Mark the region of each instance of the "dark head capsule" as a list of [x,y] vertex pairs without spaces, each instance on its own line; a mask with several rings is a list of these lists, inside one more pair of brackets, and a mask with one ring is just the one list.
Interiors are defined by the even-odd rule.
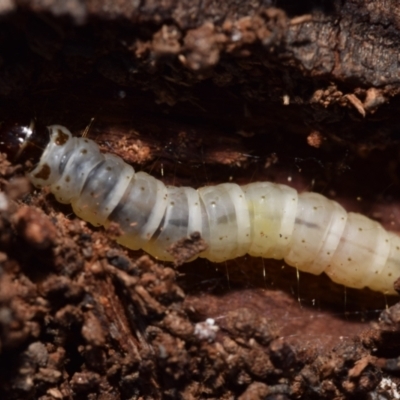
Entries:
[[7,121],[2,123],[0,127],[0,152],[6,153],[8,158],[12,162],[24,162],[31,159],[34,162],[38,162],[43,152],[49,141],[50,135],[47,127],[32,120],[29,124],[13,121]]

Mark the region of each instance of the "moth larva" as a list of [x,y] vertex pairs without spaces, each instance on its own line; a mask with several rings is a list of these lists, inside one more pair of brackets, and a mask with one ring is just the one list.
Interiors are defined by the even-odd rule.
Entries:
[[118,223],[123,233],[116,241],[131,249],[142,249],[161,260],[171,260],[171,256],[166,250],[172,243],[197,231],[208,244],[208,249],[198,255],[214,262],[219,262],[248,254],[255,257],[284,259],[286,263],[303,271],[318,275],[324,272],[334,281],[349,287],[360,288],[365,287],[388,294],[396,294],[392,284],[400,275],[400,237],[384,230],[380,224],[360,214],[348,213],[337,203],[319,194],[307,192],[299,194],[288,186],[266,182],[258,182],[242,186],[232,183],[227,183],[199,188],[165,186],[162,182],[143,172],[136,173],[132,167],[115,155],[101,153],[96,143],[90,139],[73,137],[68,129],[59,125],[48,126],[50,140],[37,165],[29,175],[32,183],[37,187],[48,186],[59,202],[71,204],[74,211],[78,216],[96,226],[108,226],[112,222]]

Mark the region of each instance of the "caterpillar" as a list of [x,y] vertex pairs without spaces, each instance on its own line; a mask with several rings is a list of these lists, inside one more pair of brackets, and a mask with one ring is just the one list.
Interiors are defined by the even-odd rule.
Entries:
[[377,222],[357,213],[347,212],[336,202],[314,192],[299,193],[289,186],[267,182],[258,182],[240,186],[234,183],[226,183],[198,188],[166,186],[159,180],[144,172],[135,172],[133,168],[116,155],[101,153],[97,144],[91,139],[74,137],[66,127],[59,125],[25,127],[19,124],[3,125],[0,131],[0,150],[19,157],[25,153],[28,147],[37,149],[42,140],[48,140],[37,164],[29,174],[29,178],[35,187],[40,188],[47,186],[60,203],[70,203],[76,215],[95,226],[108,227],[112,222],[119,224],[122,234],[116,240],[122,245],[134,250],[142,249],[160,260],[171,261],[172,257],[166,250],[171,244],[198,231],[209,246],[199,256],[214,262],[220,262],[248,254],[255,257],[282,259],[289,265],[302,271],[318,275],[324,272],[335,282],[353,288],[369,288],[389,295],[396,294],[393,284],[400,275],[400,237],[386,230]]

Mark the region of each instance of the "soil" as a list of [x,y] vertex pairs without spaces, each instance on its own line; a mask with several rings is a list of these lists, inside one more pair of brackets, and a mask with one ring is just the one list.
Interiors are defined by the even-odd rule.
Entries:
[[[399,195],[399,85],[398,66],[400,13],[395,1],[337,0],[223,2],[100,0],[7,0],[0,4],[0,119],[26,121],[33,117],[47,124],[62,124],[78,135],[84,132],[99,143],[103,151],[112,152],[169,184],[196,187],[230,181],[245,183],[264,180],[286,183],[300,191],[314,190],[341,203],[349,211],[357,211],[377,220],[388,230],[400,231]],[[0,157],[0,399],[272,399],[399,399],[400,345],[400,305],[396,296],[388,298],[368,290],[346,289],[323,276],[303,274],[279,261],[244,257],[217,265],[204,260],[182,263],[205,245],[198,236],[176,244],[177,265],[158,262],[142,252],[128,251],[113,242],[119,227],[95,228],[76,218],[69,206],[58,204],[47,190],[35,191],[24,176],[30,165],[12,165],[4,154]]]

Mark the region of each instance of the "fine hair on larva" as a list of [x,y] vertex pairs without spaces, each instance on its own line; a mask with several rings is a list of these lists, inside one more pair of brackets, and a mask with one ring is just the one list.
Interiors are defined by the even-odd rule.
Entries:
[[208,248],[198,255],[213,262],[220,262],[248,254],[255,257],[281,259],[298,270],[318,275],[324,272],[335,282],[353,288],[368,288],[388,294],[396,294],[393,283],[400,275],[400,237],[386,230],[377,222],[357,213],[347,213],[341,205],[319,194],[311,192],[299,193],[289,186],[267,182],[258,182],[240,186],[234,183],[226,183],[198,188],[166,186],[159,180],[144,172],[135,172],[133,168],[116,155],[101,153],[97,144],[90,139],[74,137],[65,126],[53,125],[48,127],[50,134],[50,140],[37,165],[29,175],[31,182],[37,187],[48,187],[60,203],[70,203],[76,215],[95,226],[107,227],[112,223],[118,223],[122,233],[116,241],[132,250],[142,249],[160,260],[172,261],[172,257],[167,250],[171,244],[196,232],[207,242]]

